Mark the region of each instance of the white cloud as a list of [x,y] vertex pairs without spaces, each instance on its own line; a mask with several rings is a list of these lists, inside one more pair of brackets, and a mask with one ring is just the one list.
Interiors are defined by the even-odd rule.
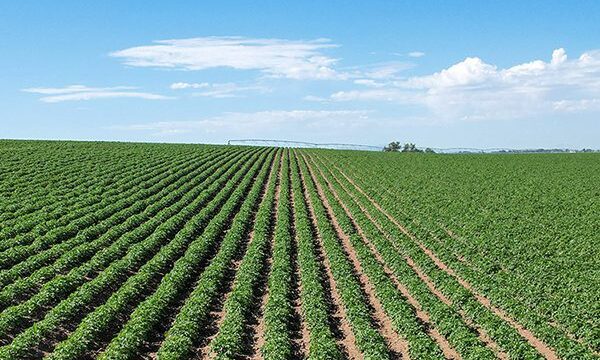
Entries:
[[[549,62],[537,60],[502,69],[477,57],[469,57],[465,60],[433,74],[378,82],[386,85],[373,89],[344,91],[331,94],[330,99],[338,101],[388,101],[421,106],[430,111],[432,117],[443,120],[457,120],[521,118],[559,111],[575,111],[598,110],[597,104],[600,99],[600,51],[592,51],[584,53],[577,59],[569,60],[564,49],[558,49],[553,51]],[[363,81],[362,85],[373,85]]]
[[384,80],[388,81],[400,78],[400,73],[412,68],[416,65],[410,62],[394,61],[389,61],[387,62],[380,62],[357,66],[347,67],[343,69],[347,71],[344,75],[346,80],[355,79],[355,83],[360,84],[361,81],[366,80]]
[[151,100],[159,100],[170,99],[170,97],[150,93],[136,92],[112,92],[108,91],[106,92],[101,92],[79,93],[52,96],[44,97],[40,98],[41,101],[49,103],[54,103],[66,101],[76,101],[97,99],[118,98],[137,98]]
[[303,100],[307,101],[316,102],[327,102],[330,100],[327,98],[312,95],[308,95],[303,97]]
[[575,112],[591,110],[600,110],[600,99],[583,99],[579,100],[562,100],[553,102],[553,108],[556,110],[570,112]]
[[410,52],[407,54],[409,57],[418,58],[422,57],[426,55],[424,52],[418,51],[412,51],[414,52]]
[[384,62],[370,65],[362,72],[361,76],[372,79],[389,79],[396,78],[398,74],[415,66],[414,64],[405,62]]
[[170,88],[175,90],[188,89],[205,89],[201,92],[197,92],[192,95],[199,96],[217,98],[225,98],[240,97],[244,95],[244,93],[251,92],[259,92],[263,93],[271,90],[266,87],[258,85],[240,85],[236,83],[209,83],[205,82],[199,83],[194,83],[178,82],[170,85]]
[[337,60],[323,54],[322,51],[331,48],[338,47],[327,39],[319,39],[308,41],[299,41],[280,39],[269,39],[237,37],[201,37],[197,38],[162,40],[156,41],[151,45],[138,46],[117,51],[109,55],[123,59],[125,64],[132,66],[181,69],[188,70],[201,70],[213,68],[224,67],[240,70],[258,70],[269,76],[296,79],[333,79],[344,78],[343,74],[336,72],[333,67]]
[[357,100],[370,101],[382,101],[405,102],[409,102],[415,97],[411,93],[403,90],[390,88],[377,88],[379,89],[360,90],[340,91],[335,93],[330,96],[331,100],[336,101],[353,101]]
[[410,78],[408,81],[401,83],[403,86],[413,88],[424,88],[429,89],[437,87],[446,87],[466,85],[471,85],[483,82],[490,79],[497,74],[496,66],[484,63],[480,58],[473,58],[469,57],[463,61],[432,75]]
[[378,82],[376,80],[370,79],[356,79],[358,80],[354,80],[354,84],[367,86],[370,87],[382,87],[386,86],[386,83]]
[[259,92],[264,93],[269,91],[269,89],[263,86],[255,85],[247,86],[239,85],[235,83],[216,83],[212,84],[209,84],[206,91],[193,94],[199,96],[217,98],[225,98],[240,97],[249,92]]
[[201,83],[194,83],[178,82],[170,85],[170,88],[175,90],[193,88],[193,89],[204,88],[210,86],[210,84],[205,82]]
[[558,49],[555,49],[552,54],[551,65],[557,66],[566,62],[567,58],[566,51],[562,48]]
[[23,90],[21,91],[46,95],[55,95],[75,93],[86,92],[99,92],[103,91],[126,90],[135,89],[135,87],[121,86],[100,88],[88,87],[84,85],[71,85],[61,88],[39,88],[41,87],[21,89]]
[[40,98],[41,102],[54,103],[66,101],[77,101],[97,99],[116,98],[136,98],[154,100],[170,99],[170,97],[151,93],[131,91],[136,87],[123,86],[109,87],[102,88],[94,87],[90,87],[82,85],[71,85],[61,88],[31,88],[21,89],[25,92],[47,95]]
[[327,138],[327,132],[338,132],[342,129],[360,125],[369,121],[369,111],[361,110],[277,110],[275,111],[263,111],[248,113],[233,112],[194,121],[168,121],[136,124],[121,126],[113,126],[109,129],[123,131],[146,132],[156,136],[167,136],[175,134],[189,133],[201,135],[210,134],[216,137],[221,136],[225,139],[240,136],[246,138],[255,136],[261,138],[272,137],[279,138],[282,129],[286,129],[285,133],[292,134],[298,134],[304,131],[313,135],[322,134]]

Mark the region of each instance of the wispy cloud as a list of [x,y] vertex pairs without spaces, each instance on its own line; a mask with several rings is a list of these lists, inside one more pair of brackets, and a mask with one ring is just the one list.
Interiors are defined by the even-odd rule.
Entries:
[[414,58],[418,58],[422,57],[426,55],[424,52],[418,51],[412,51],[407,54],[408,56]]
[[68,101],[77,101],[97,99],[118,98],[136,98],[154,100],[170,99],[170,97],[151,93],[132,91],[137,88],[128,86],[104,87],[90,87],[83,85],[71,85],[61,88],[53,88],[39,87],[22,89],[22,91],[36,94],[47,95],[41,97],[39,101],[50,103],[54,103]]
[[187,70],[201,70],[222,67],[231,68],[239,70],[257,70],[269,76],[296,79],[333,79],[344,78],[343,74],[338,73],[333,67],[337,60],[324,54],[323,51],[338,46],[327,39],[319,39],[306,41],[296,40],[232,37],[200,37],[196,38],[163,40],[156,41],[152,44],[133,47],[113,52],[109,55],[121,59],[129,66],[182,69]]
[[552,54],[549,62],[537,60],[502,69],[477,57],[470,57],[441,71],[429,75],[375,82],[364,81],[360,84],[371,88],[342,91],[332,94],[330,98],[336,101],[389,101],[422,106],[430,110],[432,116],[439,119],[464,120],[495,118],[516,118],[558,111],[576,111],[597,110],[600,97],[600,51],[589,51],[570,61],[564,49],[557,49]]
[[124,86],[109,87],[99,88],[90,87],[82,85],[70,85],[65,87],[59,88],[51,88],[39,87],[22,89],[22,91],[27,92],[40,94],[47,95],[55,95],[75,93],[84,92],[96,92],[107,91],[124,90],[128,90],[135,89],[134,87]]
[[384,79],[388,80],[398,78],[401,73],[416,66],[413,63],[407,62],[391,61],[393,62],[385,62],[373,64],[364,67],[361,72],[359,76],[371,79]]
[[193,95],[197,96],[217,98],[226,98],[241,97],[246,95],[246,93],[253,92],[257,92],[264,93],[270,91],[270,89],[261,85],[242,85],[235,83],[209,83],[205,82],[201,83],[190,83],[180,82],[178,83],[171,84],[170,88],[178,90],[185,89],[203,89],[203,91],[194,93]]
[[314,95],[306,95],[308,96],[304,96],[303,99],[304,101],[317,102],[329,102],[330,100],[329,98],[316,96]]
[[186,89],[196,89],[208,87],[210,86],[210,84],[206,82],[200,83],[194,83],[178,82],[170,85],[170,88],[175,90]]
[[591,99],[569,100],[561,100],[553,102],[553,107],[555,110],[569,112],[576,112],[592,110],[600,110],[600,97],[595,99]]
[[54,103],[68,101],[77,101],[98,99],[119,98],[135,98],[151,100],[159,100],[170,99],[170,97],[150,93],[136,92],[112,92],[108,91],[106,92],[78,93],[45,97],[40,98],[41,101],[49,103]]
[[359,79],[352,81],[355,83],[354,84],[367,86],[370,87],[385,87],[386,85],[386,83],[377,81],[372,79]]
[[413,93],[395,88],[386,87],[385,88],[381,88],[362,90],[358,90],[340,91],[335,93],[330,96],[330,100],[337,101],[385,101],[407,103],[417,100],[417,98]]
[[360,81],[363,79],[379,80],[384,79],[388,81],[401,78],[401,74],[406,71],[415,67],[414,63],[406,61],[388,61],[384,62],[380,62],[340,68],[344,71],[344,79],[347,80]]
[[228,113],[218,116],[191,121],[170,121],[143,123],[122,126],[118,125],[109,128],[113,130],[141,132],[145,132],[155,136],[166,136],[185,133],[208,134],[219,134],[225,137],[238,136],[250,137],[255,136],[277,136],[283,128],[289,131],[317,132],[338,131],[342,129],[354,126],[369,120],[369,111],[361,110],[279,110],[275,111],[263,111],[247,113],[235,112]]
[[361,87],[367,87],[374,90],[346,90],[335,93],[328,97],[309,95],[302,99],[306,101],[323,102],[353,100],[363,100],[373,98],[381,100],[381,96],[385,94],[385,99],[389,101],[396,98],[395,91],[385,89],[395,82],[402,79],[401,74],[405,71],[414,67],[414,63],[394,61],[395,62],[382,62],[360,66],[356,66],[346,69],[350,75],[348,79],[353,79],[352,83]]

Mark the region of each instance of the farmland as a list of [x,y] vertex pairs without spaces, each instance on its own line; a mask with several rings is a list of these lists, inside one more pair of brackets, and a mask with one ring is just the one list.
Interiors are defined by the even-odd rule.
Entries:
[[444,155],[226,146],[24,141],[0,141],[0,359],[42,358],[59,359],[199,358],[216,359],[388,359],[592,359],[600,357],[600,156],[596,154]]

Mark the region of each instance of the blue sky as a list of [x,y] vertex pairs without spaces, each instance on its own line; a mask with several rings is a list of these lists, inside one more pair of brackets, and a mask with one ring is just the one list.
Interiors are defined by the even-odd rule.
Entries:
[[20,138],[222,143],[235,138],[271,138],[321,142],[344,142],[379,145],[396,139],[434,147],[543,147],[600,148],[600,2],[594,1],[448,1],[290,2],[286,1],[220,2],[66,1],[0,2],[0,97],[0,138]]

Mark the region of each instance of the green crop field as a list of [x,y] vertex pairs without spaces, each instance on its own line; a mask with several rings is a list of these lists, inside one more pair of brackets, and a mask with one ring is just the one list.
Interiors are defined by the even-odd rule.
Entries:
[[0,359],[48,358],[53,359],[195,359],[346,359],[493,359],[594,359],[600,356],[600,154],[443,155],[230,146],[24,141],[0,140]]

